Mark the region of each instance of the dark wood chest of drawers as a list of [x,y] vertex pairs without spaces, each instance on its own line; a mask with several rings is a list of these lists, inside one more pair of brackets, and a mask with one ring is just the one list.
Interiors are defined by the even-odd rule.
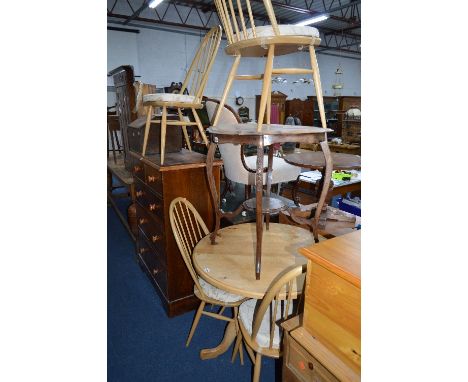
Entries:
[[[177,246],[171,229],[169,217],[169,206],[172,200],[177,197],[185,197],[195,206],[210,230],[214,228],[214,212],[209,192],[209,188],[206,176],[205,156],[198,153],[183,150],[177,153],[166,153],[164,166],[160,166],[160,155],[148,156],[142,159],[138,153],[130,152],[134,159],[133,172],[135,184],[136,208],[138,228],[137,247],[137,258],[142,268],[147,274],[161,299],[169,317],[184,313],[197,307],[199,302],[193,293],[193,282]],[[220,171],[221,161],[217,161],[212,169],[219,193]]]

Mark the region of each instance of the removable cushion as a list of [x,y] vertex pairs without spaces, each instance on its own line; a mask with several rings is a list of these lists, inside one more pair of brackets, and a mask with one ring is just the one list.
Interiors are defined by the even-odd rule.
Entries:
[[[316,28],[309,26],[285,25],[277,25],[280,31],[280,35],[285,36],[306,36],[319,37],[319,32]],[[276,36],[271,25],[267,25],[265,26],[260,26],[255,28],[257,38],[260,37],[269,37]],[[249,28],[246,30],[247,34],[247,38],[250,39],[254,38],[252,28]],[[244,34],[240,31],[241,39],[244,40]]]
[[173,102],[194,103],[195,101],[195,96],[186,95],[182,94],[166,93],[158,93],[154,94],[148,94],[143,96],[143,102],[151,102],[149,101],[158,102]]
[[241,301],[244,297],[236,295],[220,289],[210,284],[201,278],[199,276],[199,282],[201,287],[203,291],[207,296],[211,298],[222,302],[231,303]]
[[[251,299],[246,301],[239,306],[239,319],[250,335],[252,334],[253,318],[257,302],[259,305],[261,300]],[[255,341],[262,347],[268,348],[270,345],[271,314],[270,312],[272,303],[264,315],[258,334]],[[280,334],[280,327],[275,323],[275,327],[273,341],[273,348],[279,349],[281,341]],[[281,314],[280,305],[278,305],[278,308],[275,321],[280,320],[282,316]],[[293,305],[291,302],[289,309],[289,315],[293,310]],[[282,309],[286,309],[284,301]]]

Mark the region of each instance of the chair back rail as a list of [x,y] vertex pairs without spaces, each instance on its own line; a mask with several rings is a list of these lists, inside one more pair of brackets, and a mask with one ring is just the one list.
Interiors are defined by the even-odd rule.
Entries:
[[205,298],[206,298],[200,285],[197,274],[193,266],[192,259],[193,250],[197,243],[204,237],[209,234],[209,231],[201,216],[195,208],[186,198],[178,197],[171,202],[169,209],[170,223],[175,239],[184,261],[200,294]]
[[205,36],[200,44],[199,48],[191,64],[181,88],[180,93],[182,95],[187,88],[189,94],[196,97],[197,102],[200,102],[208,80],[208,77],[217,54],[221,39],[222,34],[222,30],[220,26],[215,26]]
[[[236,0],[235,4],[233,0],[215,0],[215,3],[219,18],[223,26],[229,45],[244,39],[257,37],[255,23],[250,2],[250,0]],[[263,0],[263,3],[275,35],[279,36],[280,32],[272,4],[270,0]],[[249,37],[247,32],[248,26],[246,19],[247,14],[253,36]],[[246,17],[244,10],[245,6],[247,10]]]
[[[253,341],[255,341],[264,317],[271,305],[272,309],[270,309],[270,327],[269,348],[273,348],[273,340],[275,331],[276,323],[279,320],[283,321],[296,314],[300,304],[296,304],[296,311],[293,310],[289,311],[291,305],[298,295],[293,287],[294,282],[301,274],[306,272],[306,264],[298,266],[287,272],[275,282],[274,282],[265,295],[253,317],[252,333],[251,337]],[[280,309],[280,315],[278,318],[277,315],[278,309]]]

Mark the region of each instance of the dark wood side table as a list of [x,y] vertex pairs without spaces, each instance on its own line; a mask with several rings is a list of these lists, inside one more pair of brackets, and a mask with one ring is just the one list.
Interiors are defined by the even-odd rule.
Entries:
[[[209,187],[205,172],[206,162],[206,156],[183,148],[180,152],[166,153],[164,165],[160,165],[160,154],[148,155],[143,158],[140,153],[128,152],[136,160],[133,169],[138,229],[137,246],[137,259],[159,295],[169,317],[181,314],[197,307],[200,300],[193,294],[193,281],[178,248],[170,225],[169,208],[171,201],[177,197],[185,197],[194,205],[210,230],[214,228],[214,209],[210,196]],[[214,189],[219,192],[221,160],[215,160],[211,168],[211,176]]]
[[[257,280],[260,279],[261,267],[263,225],[263,217],[266,217],[266,228],[268,231],[270,214],[276,214],[288,207],[282,201],[271,194],[273,155],[272,145],[277,143],[292,142],[319,143],[323,151],[325,160],[324,183],[318,203],[315,216],[311,221],[311,225],[315,240],[318,242],[318,234],[316,229],[331,179],[332,166],[330,153],[327,141],[327,133],[333,130],[318,127],[264,124],[261,131],[257,131],[257,123],[249,123],[245,124],[224,124],[220,126],[211,126],[207,131],[211,137],[211,142],[207,156],[207,171],[211,194],[216,214],[216,223],[215,228],[211,235],[211,243],[215,244],[216,235],[220,227],[220,219],[224,217],[231,218],[237,215],[244,209],[256,211],[256,239],[255,271]],[[225,143],[257,145],[256,181],[256,197],[247,200],[233,212],[226,213],[219,208],[217,191],[211,174],[216,145]],[[268,168],[264,168],[264,146],[269,147],[268,154]],[[267,184],[265,196],[263,196],[263,172],[267,172]]]
[[[326,165],[324,152],[320,151],[297,150],[295,153],[288,154],[283,157],[285,161],[293,165],[312,170],[318,170],[322,172],[322,178],[319,185],[319,192],[321,196],[324,192],[325,186],[327,186],[325,201],[325,203],[321,205],[317,204],[316,209],[321,208],[326,208],[326,204],[328,204],[332,196],[331,190],[333,190],[333,183],[331,179],[326,179],[325,173]],[[360,156],[350,154],[338,153],[331,153],[333,170],[344,170],[361,169],[361,160]],[[300,224],[308,224],[312,227],[318,227],[318,222],[311,218],[306,223],[306,219],[296,217],[294,210],[290,210],[291,219]],[[292,192],[292,196],[295,203],[299,206],[299,201],[297,197],[297,189],[301,175],[299,175]],[[323,221],[322,225],[326,223]]]

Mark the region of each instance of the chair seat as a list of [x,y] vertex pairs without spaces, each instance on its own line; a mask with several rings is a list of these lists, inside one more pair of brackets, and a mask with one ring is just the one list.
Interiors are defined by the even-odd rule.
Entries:
[[[244,327],[251,336],[252,332],[253,319],[257,301],[259,304],[259,300],[251,299],[246,301],[239,306],[239,318]],[[268,348],[270,345],[270,332],[271,312],[270,314],[271,304],[270,306],[264,315],[259,331],[255,340],[262,347]],[[273,348],[278,349],[280,346],[281,341],[279,327],[275,322],[275,327],[273,341]],[[280,303],[278,304],[277,314],[276,315],[278,321],[281,317]],[[291,302],[289,309],[290,314],[293,310],[293,305]],[[284,305],[283,310],[287,309]]]
[[[319,32],[316,28],[309,26],[304,26],[290,25],[284,24],[286,25],[278,25],[278,27],[282,36],[304,36],[319,37]],[[260,37],[274,37],[275,35],[274,31],[271,25],[267,25],[265,26],[260,26],[255,28],[257,38]],[[247,39],[251,39],[254,38],[252,28],[248,28],[246,31],[247,33]],[[246,39],[241,31],[240,35],[242,40]]]
[[190,103],[194,103],[196,98],[195,96],[185,95],[186,94],[165,93],[157,93],[153,94],[148,94],[143,96],[143,102],[175,102]]
[[201,287],[206,295],[212,299],[217,300],[222,302],[231,303],[237,302],[242,300],[246,297],[239,296],[220,289],[210,284],[201,278],[199,277],[198,279]]

